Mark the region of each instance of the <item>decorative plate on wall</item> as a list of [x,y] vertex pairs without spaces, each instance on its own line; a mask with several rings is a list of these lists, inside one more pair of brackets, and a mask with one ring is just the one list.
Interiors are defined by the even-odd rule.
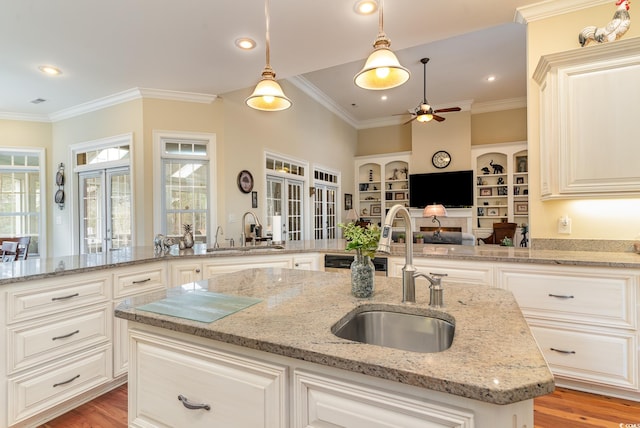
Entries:
[[246,170],[242,170],[238,175],[237,180],[237,184],[241,192],[245,193],[249,193],[253,189],[254,181],[251,173]]

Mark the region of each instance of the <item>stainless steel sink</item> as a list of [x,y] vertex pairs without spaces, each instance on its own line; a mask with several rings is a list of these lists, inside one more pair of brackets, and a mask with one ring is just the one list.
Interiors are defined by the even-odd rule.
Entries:
[[277,250],[283,250],[285,247],[281,245],[255,245],[257,246],[235,247],[225,247],[207,248],[206,252],[254,252],[263,251],[267,252]]
[[442,319],[426,316],[409,314],[382,310],[369,310],[357,313],[336,324],[332,329],[335,335],[344,339],[370,344],[416,352],[427,353],[441,352],[449,348],[453,340],[455,328],[454,324]]

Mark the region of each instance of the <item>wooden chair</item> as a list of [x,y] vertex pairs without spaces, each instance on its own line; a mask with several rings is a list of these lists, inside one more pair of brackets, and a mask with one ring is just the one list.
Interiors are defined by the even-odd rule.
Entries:
[[15,260],[26,260],[28,256],[28,250],[30,243],[31,237],[27,236],[28,237],[14,237],[0,238],[1,242],[15,242],[17,245],[17,250]]
[[4,240],[1,247],[2,253],[2,262],[12,262],[16,260],[17,256],[18,246],[18,242]]
[[485,238],[478,238],[478,244],[484,243],[485,244],[501,244],[502,240],[506,237],[510,238],[513,241],[517,227],[517,223],[499,222],[501,223],[493,223],[493,231],[491,235]]

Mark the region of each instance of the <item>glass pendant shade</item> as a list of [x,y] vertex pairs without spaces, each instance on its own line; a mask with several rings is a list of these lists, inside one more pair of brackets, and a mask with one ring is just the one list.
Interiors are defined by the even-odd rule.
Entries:
[[381,90],[393,88],[401,85],[409,79],[410,73],[407,69],[400,64],[396,56],[389,48],[390,42],[384,34],[380,34],[374,45],[374,50],[369,56],[362,70],[353,78],[356,85],[362,88],[372,90]]
[[275,79],[275,74],[271,68],[266,66],[262,74],[262,79],[256,86],[252,94],[245,101],[248,106],[255,109],[265,111],[280,111],[289,108],[292,104],[291,100],[287,98],[282,89]]
[[416,116],[416,120],[419,122],[423,122],[423,123],[431,121],[433,119],[433,115],[428,113],[427,113]]

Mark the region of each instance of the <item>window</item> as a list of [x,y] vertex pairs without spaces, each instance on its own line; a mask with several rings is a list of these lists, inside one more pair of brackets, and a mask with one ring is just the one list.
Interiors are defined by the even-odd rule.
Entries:
[[130,172],[132,133],[79,144],[72,147],[78,186],[79,240],[78,245],[80,254],[100,253],[133,246],[132,188]]
[[171,237],[182,237],[184,233],[184,225],[191,225],[195,242],[207,244],[211,238],[209,231],[213,230],[214,220],[212,216],[214,200],[213,196],[215,187],[212,177],[216,177],[213,171],[215,151],[215,145],[214,136],[209,134],[183,134],[160,132],[153,132],[160,156],[159,165],[159,173],[161,184],[159,197],[160,203],[159,230],[164,234]]
[[282,227],[283,239],[288,240],[304,240],[304,203],[303,196],[305,171],[307,171],[307,165],[303,162],[286,159],[281,156],[267,153],[265,157],[267,174],[266,179],[267,191],[266,200],[267,227],[271,229],[273,216],[281,216],[283,223]]
[[40,235],[45,230],[42,222],[45,217],[43,211],[41,190],[44,183],[43,173],[44,157],[44,150],[18,150],[3,148],[0,152],[0,236],[7,237],[27,236],[31,237],[28,253],[29,257],[40,254],[39,246],[43,243]]

